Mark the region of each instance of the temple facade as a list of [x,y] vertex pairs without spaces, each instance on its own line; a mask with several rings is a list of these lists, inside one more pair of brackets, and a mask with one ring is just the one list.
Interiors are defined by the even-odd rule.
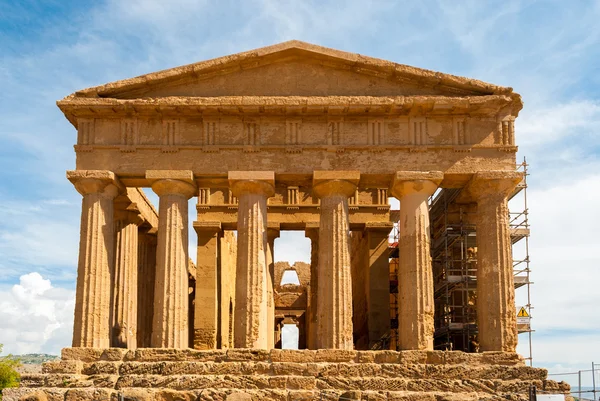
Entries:
[[[509,88],[293,41],[75,92],[57,103],[77,131],[76,168],[66,174],[83,198],[73,347],[176,348],[214,349],[227,348],[273,349],[280,343],[279,328],[288,321],[301,326],[301,346],[310,349],[373,349],[391,332],[388,239],[394,221],[399,223],[398,318],[397,350],[433,350],[434,290],[430,250],[429,198],[440,188],[461,188],[460,202],[475,208],[477,231],[477,291],[482,294],[476,309],[480,351],[516,351],[517,337],[507,199],[523,176],[516,172],[514,121],[522,107],[521,97]],[[303,230],[311,245],[310,265],[302,268],[302,283],[291,291],[282,291],[273,254],[275,240],[283,230]],[[139,188],[150,188],[160,198],[157,212]],[[195,199],[197,220],[188,222],[188,203]],[[197,249],[188,249],[190,226],[197,233]],[[400,213],[390,213],[389,197],[399,199]],[[197,252],[196,267],[189,262],[190,252]]]

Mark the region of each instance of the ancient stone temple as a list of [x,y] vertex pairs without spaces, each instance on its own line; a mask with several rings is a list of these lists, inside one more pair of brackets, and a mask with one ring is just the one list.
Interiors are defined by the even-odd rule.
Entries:
[[[63,350],[62,361],[45,364],[44,374],[24,376],[23,387],[6,393],[8,401],[41,389],[34,396],[60,400],[115,399],[120,395],[140,400],[313,399],[441,400],[526,399],[530,384],[547,391],[564,391],[566,386],[546,380],[546,370],[527,367],[516,353],[517,337],[507,199],[522,178],[516,171],[515,120],[523,104],[513,89],[294,41],[77,91],[57,103],[76,130],[76,167],[66,174],[82,197],[81,226],[73,345]],[[459,201],[476,209],[478,293],[477,319],[480,354],[434,350],[434,288],[430,250],[429,198],[440,188],[461,189]],[[399,223],[398,336],[394,350],[380,350],[391,329],[388,237],[394,221]],[[280,265],[273,260],[275,241],[283,230],[302,230],[311,243],[310,264]],[[281,327],[288,322],[299,326],[299,350],[281,350]],[[294,269],[299,275],[299,285],[280,286],[282,273]],[[139,188],[154,191],[159,200],[157,212]],[[190,198],[196,205],[196,221],[187,221]],[[196,249],[188,249],[190,226],[197,234]],[[390,212],[389,197],[399,199],[399,213]]]

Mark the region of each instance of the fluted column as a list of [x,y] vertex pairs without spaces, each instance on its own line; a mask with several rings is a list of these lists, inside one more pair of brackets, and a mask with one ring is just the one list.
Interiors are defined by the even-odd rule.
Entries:
[[153,327],[151,343],[152,347],[161,348],[188,348],[189,337],[188,324],[189,295],[188,274],[188,201],[196,192],[192,171],[169,171],[155,170],[146,172],[146,178],[152,182],[152,189],[159,197],[159,222],[157,240],[157,260],[155,282]]
[[443,178],[443,172],[397,172],[392,183],[391,194],[400,200],[400,213],[399,262],[398,281],[399,285],[398,298],[399,307],[398,318],[398,347],[402,350],[433,350],[434,318],[434,288],[430,249],[430,229],[428,199],[437,189]]
[[234,344],[236,348],[254,348],[267,349],[269,344],[268,337],[268,295],[267,290],[268,284],[267,245],[267,199],[274,194],[274,172],[229,172],[229,183],[234,195],[238,198],[237,253],[235,322],[234,335]]
[[514,285],[511,243],[507,199],[522,178],[522,174],[516,172],[490,171],[475,174],[467,189],[477,203],[476,225],[477,241],[477,308],[478,338],[481,351],[494,351],[515,352],[518,338],[516,324]]
[[110,328],[111,284],[110,279],[114,261],[113,257],[114,247],[113,199],[118,195],[120,185],[114,174],[110,171],[90,170],[67,171],[67,178],[72,182],[79,193],[83,195],[80,234],[80,240],[73,336],[72,347],[85,347],[108,348],[110,344]]
[[267,326],[268,336],[268,349],[273,349],[275,346],[275,311],[274,288],[274,263],[275,265],[274,256],[274,245],[275,239],[279,237],[280,233],[278,226],[275,228],[270,226],[267,230],[267,245],[268,243],[267,258],[268,271],[267,280],[267,304],[268,312],[267,316],[268,322]]
[[147,231],[143,231],[138,234],[138,287],[137,291],[138,295],[137,332],[138,330],[137,342],[137,346],[141,348],[147,348],[151,347],[152,328],[154,308],[154,292],[156,265],[156,255],[157,243],[156,228],[152,228]]
[[317,323],[318,277],[318,265],[319,261],[318,257],[319,253],[319,231],[318,227],[313,227],[307,226],[305,230],[305,237],[309,238],[311,242],[311,253],[310,274],[309,297],[307,304],[306,322],[307,324],[307,345],[308,349],[317,349]]
[[132,349],[137,348],[137,302],[138,280],[138,227],[143,221],[135,204],[122,205],[124,209],[115,211],[115,232],[116,236],[115,247],[115,257],[113,281],[113,308],[112,325],[111,346]]
[[352,295],[349,232],[348,197],[355,193],[361,174],[357,171],[315,171],[313,177],[313,192],[320,200],[319,251],[317,322],[317,349],[353,349],[352,304]]

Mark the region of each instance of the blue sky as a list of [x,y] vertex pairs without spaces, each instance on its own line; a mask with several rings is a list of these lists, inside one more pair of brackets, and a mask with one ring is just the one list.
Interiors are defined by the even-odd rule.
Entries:
[[[600,195],[600,15],[600,1],[421,1],[417,2],[349,0],[337,2],[315,1],[194,1],[188,0],[70,1],[0,0],[0,341],[8,352],[56,352],[70,342],[74,282],[77,256],[80,197],[65,178],[65,170],[74,168],[75,131],[55,105],[55,101],[79,89],[163,69],[294,39],[420,67],[465,76],[512,87],[523,96],[525,106],[515,124],[520,157],[526,156],[531,165],[529,200],[532,227],[531,250],[533,285],[534,364],[558,371],[588,367],[593,359],[600,363],[600,292],[599,211]],[[305,260],[309,257],[305,241],[298,249],[289,235],[277,240],[278,259]]]

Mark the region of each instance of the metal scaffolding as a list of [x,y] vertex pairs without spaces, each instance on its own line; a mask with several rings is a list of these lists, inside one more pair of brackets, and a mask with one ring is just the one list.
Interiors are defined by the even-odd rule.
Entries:
[[[459,350],[470,352],[478,352],[476,311],[477,303],[477,243],[476,228],[474,222],[475,204],[458,204],[456,200],[462,189],[441,189],[430,200],[431,251],[434,283],[435,318],[434,348],[444,350]],[[510,212],[511,241],[513,246],[523,240],[524,245],[520,254],[516,255],[513,248],[513,261],[515,288],[526,288],[527,296],[527,304],[523,306],[530,317],[532,308],[530,286],[529,230],[527,199],[527,164],[525,160],[516,169],[524,173],[524,179],[509,198],[511,208],[519,212]],[[390,345],[396,349],[398,299],[397,295],[398,279],[399,251],[398,247],[399,231],[398,224],[395,222],[389,250],[390,262],[390,302],[392,329]],[[521,318],[517,327],[519,333],[528,333],[529,354],[524,357],[532,362],[531,330],[528,318]],[[397,211],[394,220],[398,220]],[[522,201],[522,205],[516,205]]]

